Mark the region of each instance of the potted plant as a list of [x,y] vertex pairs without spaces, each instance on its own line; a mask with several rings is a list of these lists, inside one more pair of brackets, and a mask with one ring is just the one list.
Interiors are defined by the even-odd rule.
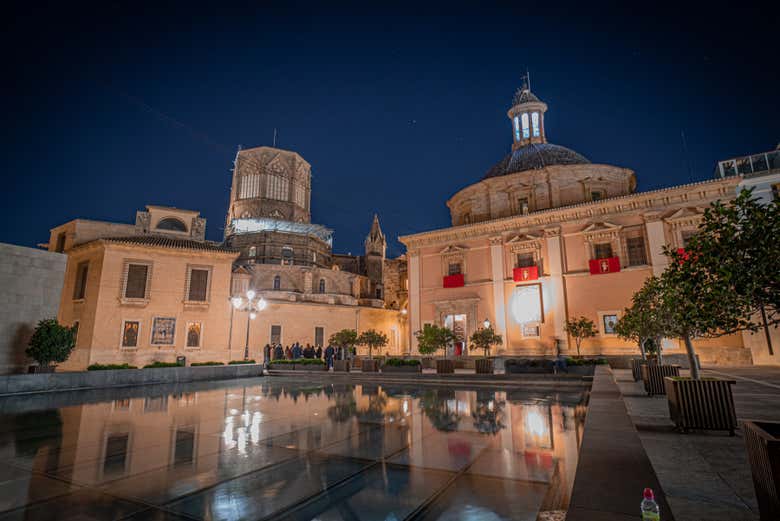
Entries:
[[760,513],[760,520],[765,521],[780,519],[780,422],[744,421],[743,428],[747,452],[752,471],[752,476]]
[[[358,335],[356,330],[352,329],[343,329],[331,335],[329,339],[330,344],[340,347],[345,351],[351,352],[352,348],[358,343]],[[344,360],[334,359],[333,363],[334,371],[343,372],[350,372],[350,361],[348,355]]]
[[581,344],[583,339],[593,337],[596,335],[596,328],[593,321],[583,316],[578,317],[567,320],[565,327],[565,331],[573,337],[575,341],[578,357],[580,354]]
[[494,370],[493,362],[489,357],[490,348],[494,345],[503,343],[502,336],[495,333],[492,326],[479,329],[472,334],[470,340],[474,347],[484,350],[484,358],[476,360],[475,365],[475,370],[477,374],[492,374]]
[[360,334],[357,340],[357,345],[364,345],[368,347],[369,356],[368,360],[362,360],[361,369],[364,372],[377,372],[379,368],[378,361],[373,359],[372,354],[374,348],[380,348],[386,346],[388,342],[388,339],[386,335],[373,329],[369,329]]
[[28,347],[25,351],[26,355],[37,362],[38,366],[30,366],[30,372],[41,373],[49,373],[54,372],[56,366],[51,364],[64,362],[68,359],[75,346],[74,329],[59,324],[55,319],[45,319],[40,321],[28,343]]
[[625,309],[623,315],[615,325],[615,331],[621,339],[637,342],[640,352],[641,359],[632,359],[632,374],[635,382],[641,379],[641,365],[655,358],[657,353],[658,362],[661,363],[660,340],[663,334],[663,322],[658,318],[659,308],[660,286],[657,279],[643,287],[633,295],[631,307]]
[[419,360],[413,359],[391,358],[387,358],[382,366],[381,373],[421,373],[421,364]]
[[521,374],[525,373],[542,374],[551,374],[554,370],[554,363],[552,360],[544,359],[508,359],[505,363],[505,372],[508,374]]
[[[440,349],[445,349],[451,343],[459,340],[459,337],[454,332],[447,328],[431,324],[425,324],[422,330],[415,332],[415,336],[418,342],[418,349],[421,354],[431,354]],[[436,361],[437,374],[449,374],[454,373],[454,366],[453,361],[446,359]]]

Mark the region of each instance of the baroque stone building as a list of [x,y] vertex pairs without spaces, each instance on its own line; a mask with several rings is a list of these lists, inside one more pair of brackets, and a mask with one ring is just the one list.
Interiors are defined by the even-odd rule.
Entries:
[[[64,285],[57,318],[64,324],[78,325],[76,349],[63,369],[82,369],[93,363],[126,363],[139,366],[156,360],[172,361],[179,355],[190,361],[227,361],[243,358],[245,352],[259,360],[263,346],[268,343],[324,345],[330,335],[340,329],[376,329],[388,335],[387,352],[399,354],[408,350],[405,311],[405,258],[386,259],[386,240],[376,215],[365,241],[365,255],[333,255],[331,229],[310,222],[310,166],[299,154],[265,146],[237,153],[224,241],[217,243],[205,240],[206,221],[195,211],[152,205],[136,214],[135,225],[77,219],[52,229],[46,249],[67,254]],[[232,297],[245,297],[250,289],[266,302],[266,308],[254,318],[230,305]]]
[[[695,232],[704,208],[714,200],[732,198],[740,178],[728,177],[637,194],[635,172],[625,167],[591,163],[584,155],[548,141],[544,118],[547,107],[525,84],[515,95],[508,113],[512,139],[511,151],[473,184],[460,190],[447,201],[452,217],[452,227],[400,237],[407,248],[410,332],[419,330],[426,322],[448,326],[468,338],[487,318],[505,341],[497,350],[505,354],[554,354],[560,351],[572,353],[575,345],[565,331],[566,320],[583,315],[597,323],[598,335],[582,342],[585,354],[634,354],[637,348],[616,337],[613,326],[647,277],[660,274],[668,263],[661,247],[685,248],[686,241]],[[736,334],[712,340],[699,339],[695,342],[702,360],[713,363],[749,364],[753,357],[744,335]],[[677,341],[664,340],[667,352],[685,352]],[[462,343],[454,345],[455,354],[467,354],[467,346]],[[762,354],[765,363],[780,363],[774,354],[771,361]],[[415,352],[415,338],[410,336],[410,344]]]

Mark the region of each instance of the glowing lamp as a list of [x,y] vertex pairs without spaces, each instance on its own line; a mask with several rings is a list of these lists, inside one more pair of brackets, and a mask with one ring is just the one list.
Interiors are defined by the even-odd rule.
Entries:
[[250,290],[247,291],[247,298],[250,300],[254,299],[255,295],[256,295],[255,291],[250,289]]
[[486,318],[483,323],[484,328],[487,329],[491,327],[491,323],[489,319]]
[[249,316],[250,318],[250,319],[254,320],[256,318],[257,314],[255,312],[251,312]]
[[267,304],[267,303],[264,298],[260,298],[257,303],[256,307],[258,311],[260,311],[264,310]]
[[231,300],[231,302],[233,306],[235,309],[239,309],[241,306],[243,302],[241,297],[233,297]]

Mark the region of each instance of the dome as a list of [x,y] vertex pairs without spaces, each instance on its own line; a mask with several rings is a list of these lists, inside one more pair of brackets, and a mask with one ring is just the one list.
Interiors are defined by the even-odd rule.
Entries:
[[538,169],[554,165],[565,165],[590,164],[589,160],[580,154],[565,147],[549,143],[532,143],[517,149],[505,157],[488,171],[485,175],[485,179],[531,170]]

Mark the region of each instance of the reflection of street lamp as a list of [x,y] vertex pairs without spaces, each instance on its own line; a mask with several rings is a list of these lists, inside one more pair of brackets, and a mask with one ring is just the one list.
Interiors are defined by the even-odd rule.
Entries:
[[483,323],[483,325],[485,329],[489,329],[491,327],[491,323],[489,319],[486,318]]
[[257,315],[257,312],[262,311],[266,306],[266,302],[262,297],[255,301],[253,300],[256,295],[255,291],[249,290],[246,294],[246,303],[241,296],[232,297],[231,301],[235,310],[247,312],[246,341],[244,355],[244,360],[249,360],[249,343],[250,321],[255,319]]

